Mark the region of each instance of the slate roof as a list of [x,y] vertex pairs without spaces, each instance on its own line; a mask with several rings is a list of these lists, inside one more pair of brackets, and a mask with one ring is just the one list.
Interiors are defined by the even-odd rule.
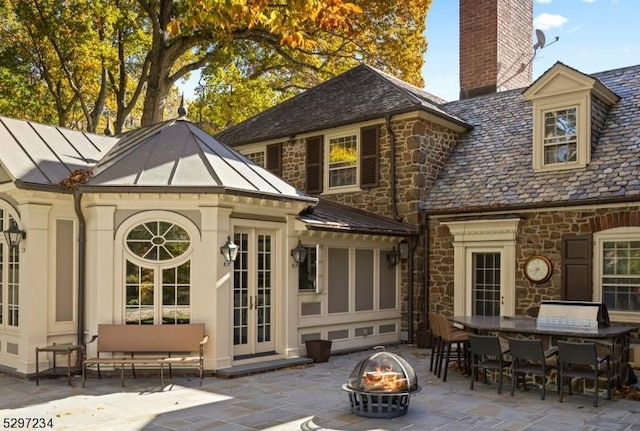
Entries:
[[386,115],[392,115],[419,110],[430,113],[460,126],[467,127],[466,123],[459,118],[444,111],[440,105],[446,101],[369,66],[362,64],[313,88],[220,133],[214,137],[231,146],[235,146],[297,135],[384,117]]
[[521,94],[522,90],[514,90],[445,104],[443,108],[473,125],[473,129],[460,138],[426,198],[424,208],[428,213],[450,213],[509,208],[535,207],[621,200],[640,200],[640,65],[590,75],[621,97],[610,109],[601,134],[591,154],[591,161],[586,168],[563,171],[534,172],[532,164],[532,130],[533,112],[532,105]]
[[24,183],[49,186],[57,184],[68,176],[72,171],[90,169],[116,142],[113,138],[65,129],[58,127],[41,124],[29,121],[23,121],[0,116],[0,157],[1,165],[13,180],[17,180]]
[[310,197],[276,176],[220,142],[184,118],[180,118],[167,121],[121,135],[117,143],[95,166],[92,178],[81,187],[84,191],[104,191],[108,188],[139,192],[149,191],[211,193],[253,194],[263,197],[267,196],[316,202],[316,198]]
[[411,223],[402,222],[373,213],[347,206],[331,201],[324,199],[320,199],[315,207],[309,208],[298,216],[298,219],[305,223],[308,230],[319,230],[350,233],[356,233],[378,235],[401,236],[413,236],[418,234],[417,227]]

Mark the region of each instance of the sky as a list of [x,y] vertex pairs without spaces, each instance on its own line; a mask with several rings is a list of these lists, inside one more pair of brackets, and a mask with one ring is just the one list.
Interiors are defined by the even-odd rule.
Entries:
[[[534,80],[558,61],[585,73],[593,73],[633,65],[640,64],[640,0],[534,0],[534,29],[541,29],[546,37],[546,46],[537,52],[533,65],[533,76]],[[447,100],[457,100],[459,96],[458,58],[459,28],[458,0],[433,0],[427,19],[426,33],[428,46],[422,71],[426,91]],[[532,33],[532,45],[536,42]],[[559,41],[551,44],[557,36]]]
[[[533,64],[533,80],[559,61],[584,73],[593,73],[633,65],[640,64],[640,0],[534,0],[534,29],[541,29],[546,35],[546,46],[537,52]],[[458,58],[459,28],[458,0],[433,0],[427,19],[426,34],[428,45],[422,72],[427,91],[446,100],[457,100],[459,96]],[[199,76],[197,72],[191,74],[189,81],[178,83],[188,100],[193,98]],[[536,41],[532,33],[532,45]],[[559,41],[552,43],[557,36]]]

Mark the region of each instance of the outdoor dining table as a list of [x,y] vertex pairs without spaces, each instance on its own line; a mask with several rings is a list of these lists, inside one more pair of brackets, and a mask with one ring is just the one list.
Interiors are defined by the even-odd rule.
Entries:
[[450,316],[449,321],[462,326],[471,332],[481,334],[493,334],[502,337],[514,337],[521,336],[525,338],[541,338],[547,347],[555,346],[558,339],[582,342],[593,342],[601,344],[607,347],[611,353],[612,376],[620,385],[629,360],[629,350],[630,334],[637,327],[622,325],[613,325],[595,328],[588,328],[564,327],[560,325],[552,326],[539,326],[536,318],[513,316]]

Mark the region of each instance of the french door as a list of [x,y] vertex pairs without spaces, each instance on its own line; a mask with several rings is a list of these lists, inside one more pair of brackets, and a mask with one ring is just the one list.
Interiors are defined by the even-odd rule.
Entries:
[[504,298],[501,287],[501,256],[499,252],[485,252],[481,253],[475,252],[472,255],[472,288],[471,295],[472,315],[477,316],[501,316],[501,306],[504,302]]
[[234,357],[239,357],[263,354],[274,351],[274,307],[273,300],[275,296],[274,287],[275,278],[274,269],[274,256],[275,248],[273,232],[269,231],[253,229],[237,229],[234,235],[234,241],[238,248],[238,252],[234,265],[233,290],[233,327]]

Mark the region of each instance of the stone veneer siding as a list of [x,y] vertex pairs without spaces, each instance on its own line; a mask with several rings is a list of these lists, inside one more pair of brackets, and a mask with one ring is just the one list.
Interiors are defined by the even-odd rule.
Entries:
[[[542,210],[508,215],[511,217],[520,217],[516,241],[516,282],[515,305],[516,315],[526,315],[528,308],[537,306],[541,300],[561,299],[562,257],[562,235],[590,234],[617,227],[640,226],[640,205],[630,205],[626,207],[616,208],[598,207],[591,209]],[[430,310],[451,315],[453,311],[454,275],[454,260],[453,237],[446,226],[440,225],[437,219],[429,219],[429,270]],[[549,258],[553,264],[553,274],[550,280],[541,284],[530,283],[525,277],[522,269],[526,259],[535,254],[542,254]]]
[[[457,133],[445,127],[417,117],[416,118],[391,121],[391,129],[395,135],[396,147],[396,201],[398,213],[404,220],[417,226],[420,224],[418,204],[436,179],[441,168],[445,163],[457,139]],[[390,139],[385,122],[380,123],[379,177],[379,186],[353,193],[334,193],[321,196],[326,199],[393,218],[393,211],[391,203],[390,174]],[[305,190],[305,139],[295,139],[283,143],[282,156],[282,176],[284,180],[301,190]],[[414,315],[412,320],[417,328],[421,323],[424,307],[424,282],[423,278],[424,256],[423,240],[419,239],[414,254]],[[408,264],[404,261],[401,268],[401,303],[403,319],[403,329],[407,329]]]

